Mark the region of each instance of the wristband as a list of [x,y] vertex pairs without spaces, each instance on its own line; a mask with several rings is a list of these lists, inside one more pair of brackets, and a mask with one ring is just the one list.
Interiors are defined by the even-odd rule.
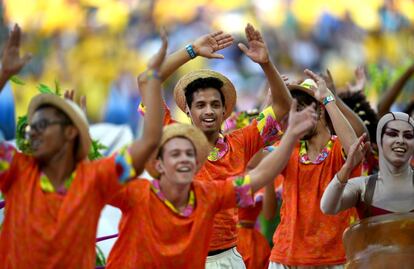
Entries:
[[146,72],[146,76],[147,80],[154,79],[160,80],[160,78],[158,73],[159,72],[153,69],[151,69]]
[[185,47],[185,48],[191,59],[195,58],[197,56],[194,50],[192,45],[190,44]]
[[328,103],[335,101],[335,99],[333,95],[329,95],[325,97],[322,102],[325,107]]

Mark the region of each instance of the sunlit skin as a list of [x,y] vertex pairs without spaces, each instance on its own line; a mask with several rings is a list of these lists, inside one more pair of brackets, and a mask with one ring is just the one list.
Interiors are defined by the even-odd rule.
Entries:
[[384,154],[385,159],[397,168],[398,168],[406,164],[414,153],[414,131],[412,126],[407,122],[399,120],[395,120],[390,122],[386,125],[382,139],[382,146]]
[[162,154],[158,160],[156,166],[161,175],[161,181],[168,181],[170,185],[188,185],[192,182],[195,172],[197,166],[196,157],[196,153],[193,144],[186,138],[177,137],[173,138],[165,143],[162,148]]
[[208,88],[197,91],[193,93],[193,101],[191,105],[190,112],[190,116],[194,125],[201,129],[207,137],[210,143],[215,143],[221,129],[221,126],[224,119],[225,107],[222,102],[220,94],[218,90],[213,88]]
[[196,153],[193,145],[187,138],[176,137],[168,141],[163,145],[161,155],[157,161],[156,166],[157,169],[160,174],[160,187],[166,198],[179,210],[183,210],[187,203],[190,189],[196,170],[197,166]]

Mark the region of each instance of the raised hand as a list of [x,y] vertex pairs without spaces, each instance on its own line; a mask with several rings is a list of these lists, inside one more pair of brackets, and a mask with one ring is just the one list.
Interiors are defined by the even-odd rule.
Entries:
[[3,52],[2,61],[2,66],[1,68],[2,74],[10,78],[20,72],[21,69],[29,62],[31,58],[31,54],[26,54],[22,57],[20,57],[19,48],[20,50],[21,31],[19,26],[16,23],[14,27],[10,34],[9,39],[8,39]]
[[269,56],[268,50],[265,43],[264,42],[260,32],[257,30],[249,23],[245,28],[245,33],[248,43],[248,47],[242,43],[239,43],[238,46],[250,59],[257,63],[262,64],[268,63],[270,61]]
[[370,147],[370,142],[365,142],[367,137],[366,133],[364,133],[356,140],[354,144],[351,145],[348,152],[347,158],[342,168],[340,173],[338,175],[338,179],[339,179],[341,183],[346,183],[350,174],[352,170],[354,170],[356,166],[360,164]]
[[148,69],[152,69],[158,71],[160,68],[165,58],[167,49],[168,47],[168,42],[166,30],[163,28],[161,28],[160,32],[160,36],[162,40],[162,45],[158,52],[151,58],[148,64]]
[[311,86],[311,88],[314,92],[314,95],[317,100],[321,102],[322,102],[324,98],[330,95],[332,95],[332,92],[329,90],[325,81],[322,77],[316,74],[310,70],[306,69],[304,72],[305,74],[316,82],[317,86],[317,88]]
[[327,69],[326,72],[326,74],[322,73],[321,75],[325,81],[328,88],[329,89],[330,89],[332,93],[336,95],[336,87],[331,73],[329,69]]
[[192,44],[194,52],[198,55],[207,58],[211,58],[222,59],[225,57],[221,54],[215,53],[216,51],[221,50],[232,45],[233,41],[234,41],[233,37],[229,34],[227,34],[222,31],[218,31],[213,33],[201,36]]
[[295,138],[299,139],[303,136],[316,125],[317,121],[317,116],[314,105],[309,106],[304,109],[300,111],[297,111],[297,100],[293,99],[289,114],[288,127],[285,134],[292,134]]
[[355,84],[353,84],[347,83],[347,89],[352,92],[359,92],[364,90],[367,80],[364,69],[364,68],[360,66],[356,68],[354,74],[355,72]]
[[[64,98],[72,101],[75,102],[75,90],[71,89],[73,90],[66,90],[64,93]],[[82,110],[86,115],[87,113],[87,108],[86,104],[87,100],[85,95],[83,96],[81,96],[80,99],[79,105]]]
[[143,89],[147,83],[148,81],[149,76],[159,76],[153,72],[158,72],[165,59],[166,53],[168,46],[168,40],[166,32],[164,28],[163,27],[160,31],[160,36],[162,40],[162,45],[159,50],[149,61],[147,70],[140,74],[137,79],[138,85],[138,87],[141,93],[142,94],[141,88],[142,89]]

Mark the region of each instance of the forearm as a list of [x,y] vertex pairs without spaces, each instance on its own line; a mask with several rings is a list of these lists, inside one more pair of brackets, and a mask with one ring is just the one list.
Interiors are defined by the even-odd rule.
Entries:
[[144,118],[143,131],[141,138],[133,143],[130,149],[130,151],[133,161],[133,165],[137,175],[143,172],[145,163],[157,147],[162,135],[162,124],[164,112],[161,92],[160,87],[160,80],[156,79],[151,79],[147,82],[146,89],[141,90],[142,96],[147,105],[146,108],[146,114]]
[[261,65],[261,69],[262,68],[265,74],[269,84],[271,92],[272,98],[272,104],[274,112],[277,118],[282,118],[289,110],[291,103],[292,98],[288,89],[275,66],[271,61]]
[[185,48],[183,48],[169,55],[165,60],[160,69],[159,74],[160,77],[162,82],[164,81],[183,65],[189,61],[191,60],[191,59]]
[[341,111],[336,104],[336,101],[332,101],[325,106],[326,110],[327,111],[332,122],[333,127],[335,131],[341,142],[343,148],[347,155],[350,147],[357,139],[356,133],[350,124],[347,119]]
[[297,141],[297,139],[293,136],[289,134],[289,129],[282,138],[281,142],[278,147],[261,161],[258,166],[249,172],[251,179],[251,183],[253,192],[255,192],[266,185],[270,183],[284,168],[287,164],[290,158],[289,158]]
[[389,112],[392,105],[403,88],[404,86],[407,82],[414,72],[414,66],[412,66],[406,70],[403,74],[382,96],[377,106],[378,116],[380,118],[385,114]]
[[269,183],[271,184],[266,185],[264,194],[263,198],[263,202],[262,211],[265,219],[267,220],[271,220],[275,217],[277,208],[277,201],[273,182]]
[[368,136],[369,139],[369,134],[367,129],[360,117],[350,108],[338,97],[336,97],[336,104],[350,124],[355,132],[356,136],[359,137],[365,132]]
[[10,76],[6,74],[1,70],[0,71],[0,94],[1,92],[9,79],[10,79],[11,76]]
[[347,181],[347,178],[341,178],[341,174],[342,169],[331,181],[328,185],[323,194],[321,200],[320,205],[321,211],[325,214],[336,214],[344,210],[352,207],[356,204],[358,196],[354,193],[350,191],[345,191],[347,183],[341,183],[338,178],[339,177],[343,182],[343,180]]

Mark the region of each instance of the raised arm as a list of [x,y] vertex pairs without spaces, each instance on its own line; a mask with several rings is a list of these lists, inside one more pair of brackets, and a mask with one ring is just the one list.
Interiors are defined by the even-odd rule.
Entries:
[[161,138],[163,123],[162,125],[164,111],[161,90],[161,81],[158,74],[159,69],[165,58],[167,47],[167,38],[164,30],[161,32],[162,42],[162,46],[156,55],[152,59],[148,65],[147,71],[140,75],[139,82],[140,91],[146,105],[146,114],[144,118],[143,132],[142,137],[134,142],[129,148],[134,168],[137,175],[139,175],[143,171],[145,163],[149,158],[154,150],[156,149]]
[[313,89],[315,93],[315,98],[319,101],[324,104],[326,112],[328,113],[335,131],[341,142],[343,148],[346,154],[348,154],[349,149],[352,144],[357,140],[357,137],[354,130],[346,118],[337,105],[335,98],[331,98],[334,96],[328,88],[327,88],[325,80],[320,76],[316,74],[309,70],[305,70],[305,74],[307,75],[315,81],[318,87]]
[[380,118],[385,114],[389,112],[392,105],[393,104],[407,82],[414,72],[414,62],[396,81],[382,96],[377,106],[378,116],[378,118]]
[[[194,54],[193,56],[195,57],[199,56],[211,59],[222,59],[225,57],[223,55],[216,53],[216,52],[225,48],[229,46],[233,43],[233,37],[229,34],[225,33],[222,31],[217,31],[200,37],[190,44]],[[169,55],[165,60],[160,69],[159,74],[162,82],[164,81],[180,67],[192,59],[192,58],[186,48],[183,48]],[[191,50],[190,48],[187,49]]]
[[295,145],[302,136],[307,133],[307,131],[315,126],[317,121],[317,116],[313,106],[308,107],[297,113],[297,103],[294,99],[291,106],[289,116],[289,124],[287,129],[281,140],[279,146],[262,160],[255,168],[248,173],[251,179],[251,187],[253,192],[255,192],[271,182],[283,170],[287,163]]
[[[325,77],[326,83],[329,89],[332,89],[332,93],[334,94],[336,100],[336,104],[350,124],[358,137],[365,133],[368,134],[368,131],[365,125],[359,116],[348,106],[344,103],[340,97],[336,93],[334,81],[331,74],[329,70],[327,70],[327,74]],[[365,84],[365,78],[364,71],[362,67],[358,67],[355,71],[357,82],[354,86],[353,91],[363,91]],[[369,140],[369,135],[368,138]]]
[[22,57],[20,57],[20,47],[21,31],[19,26],[16,23],[14,27],[10,34],[10,35],[7,41],[3,52],[2,59],[2,63],[0,73],[0,93],[9,79],[13,76],[19,73],[24,66],[29,62],[31,58],[31,54],[26,54]]
[[364,182],[363,180],[359,179],[353,180],[348,182],[349,177],[354,169],[362,160],[362,156],[364,156],[369,147],[369,142],[364,142],[367,135],[363,134],[351,147],[346,161],[340,170],[330,182],[325,190],[321,199],[320,205],[321,211],[325,214],[336,214],[343,210],[353,207],[357,204]]
[[253,61],[259,64],[263,70],[265,74],[269,84],[272,96],[272,106],[275,114],[278,119],[282,118],[285,114],[289,112],[290,105],[292,100],[290,93],[286,86],[284,81],[275,66],[270,59],[267,47],[262,37],[260,32],[254,28],[251,24],[248,24],[245,29],[245,32],[248,43],[248,47],[241,43],[238,44],[239,48]]

